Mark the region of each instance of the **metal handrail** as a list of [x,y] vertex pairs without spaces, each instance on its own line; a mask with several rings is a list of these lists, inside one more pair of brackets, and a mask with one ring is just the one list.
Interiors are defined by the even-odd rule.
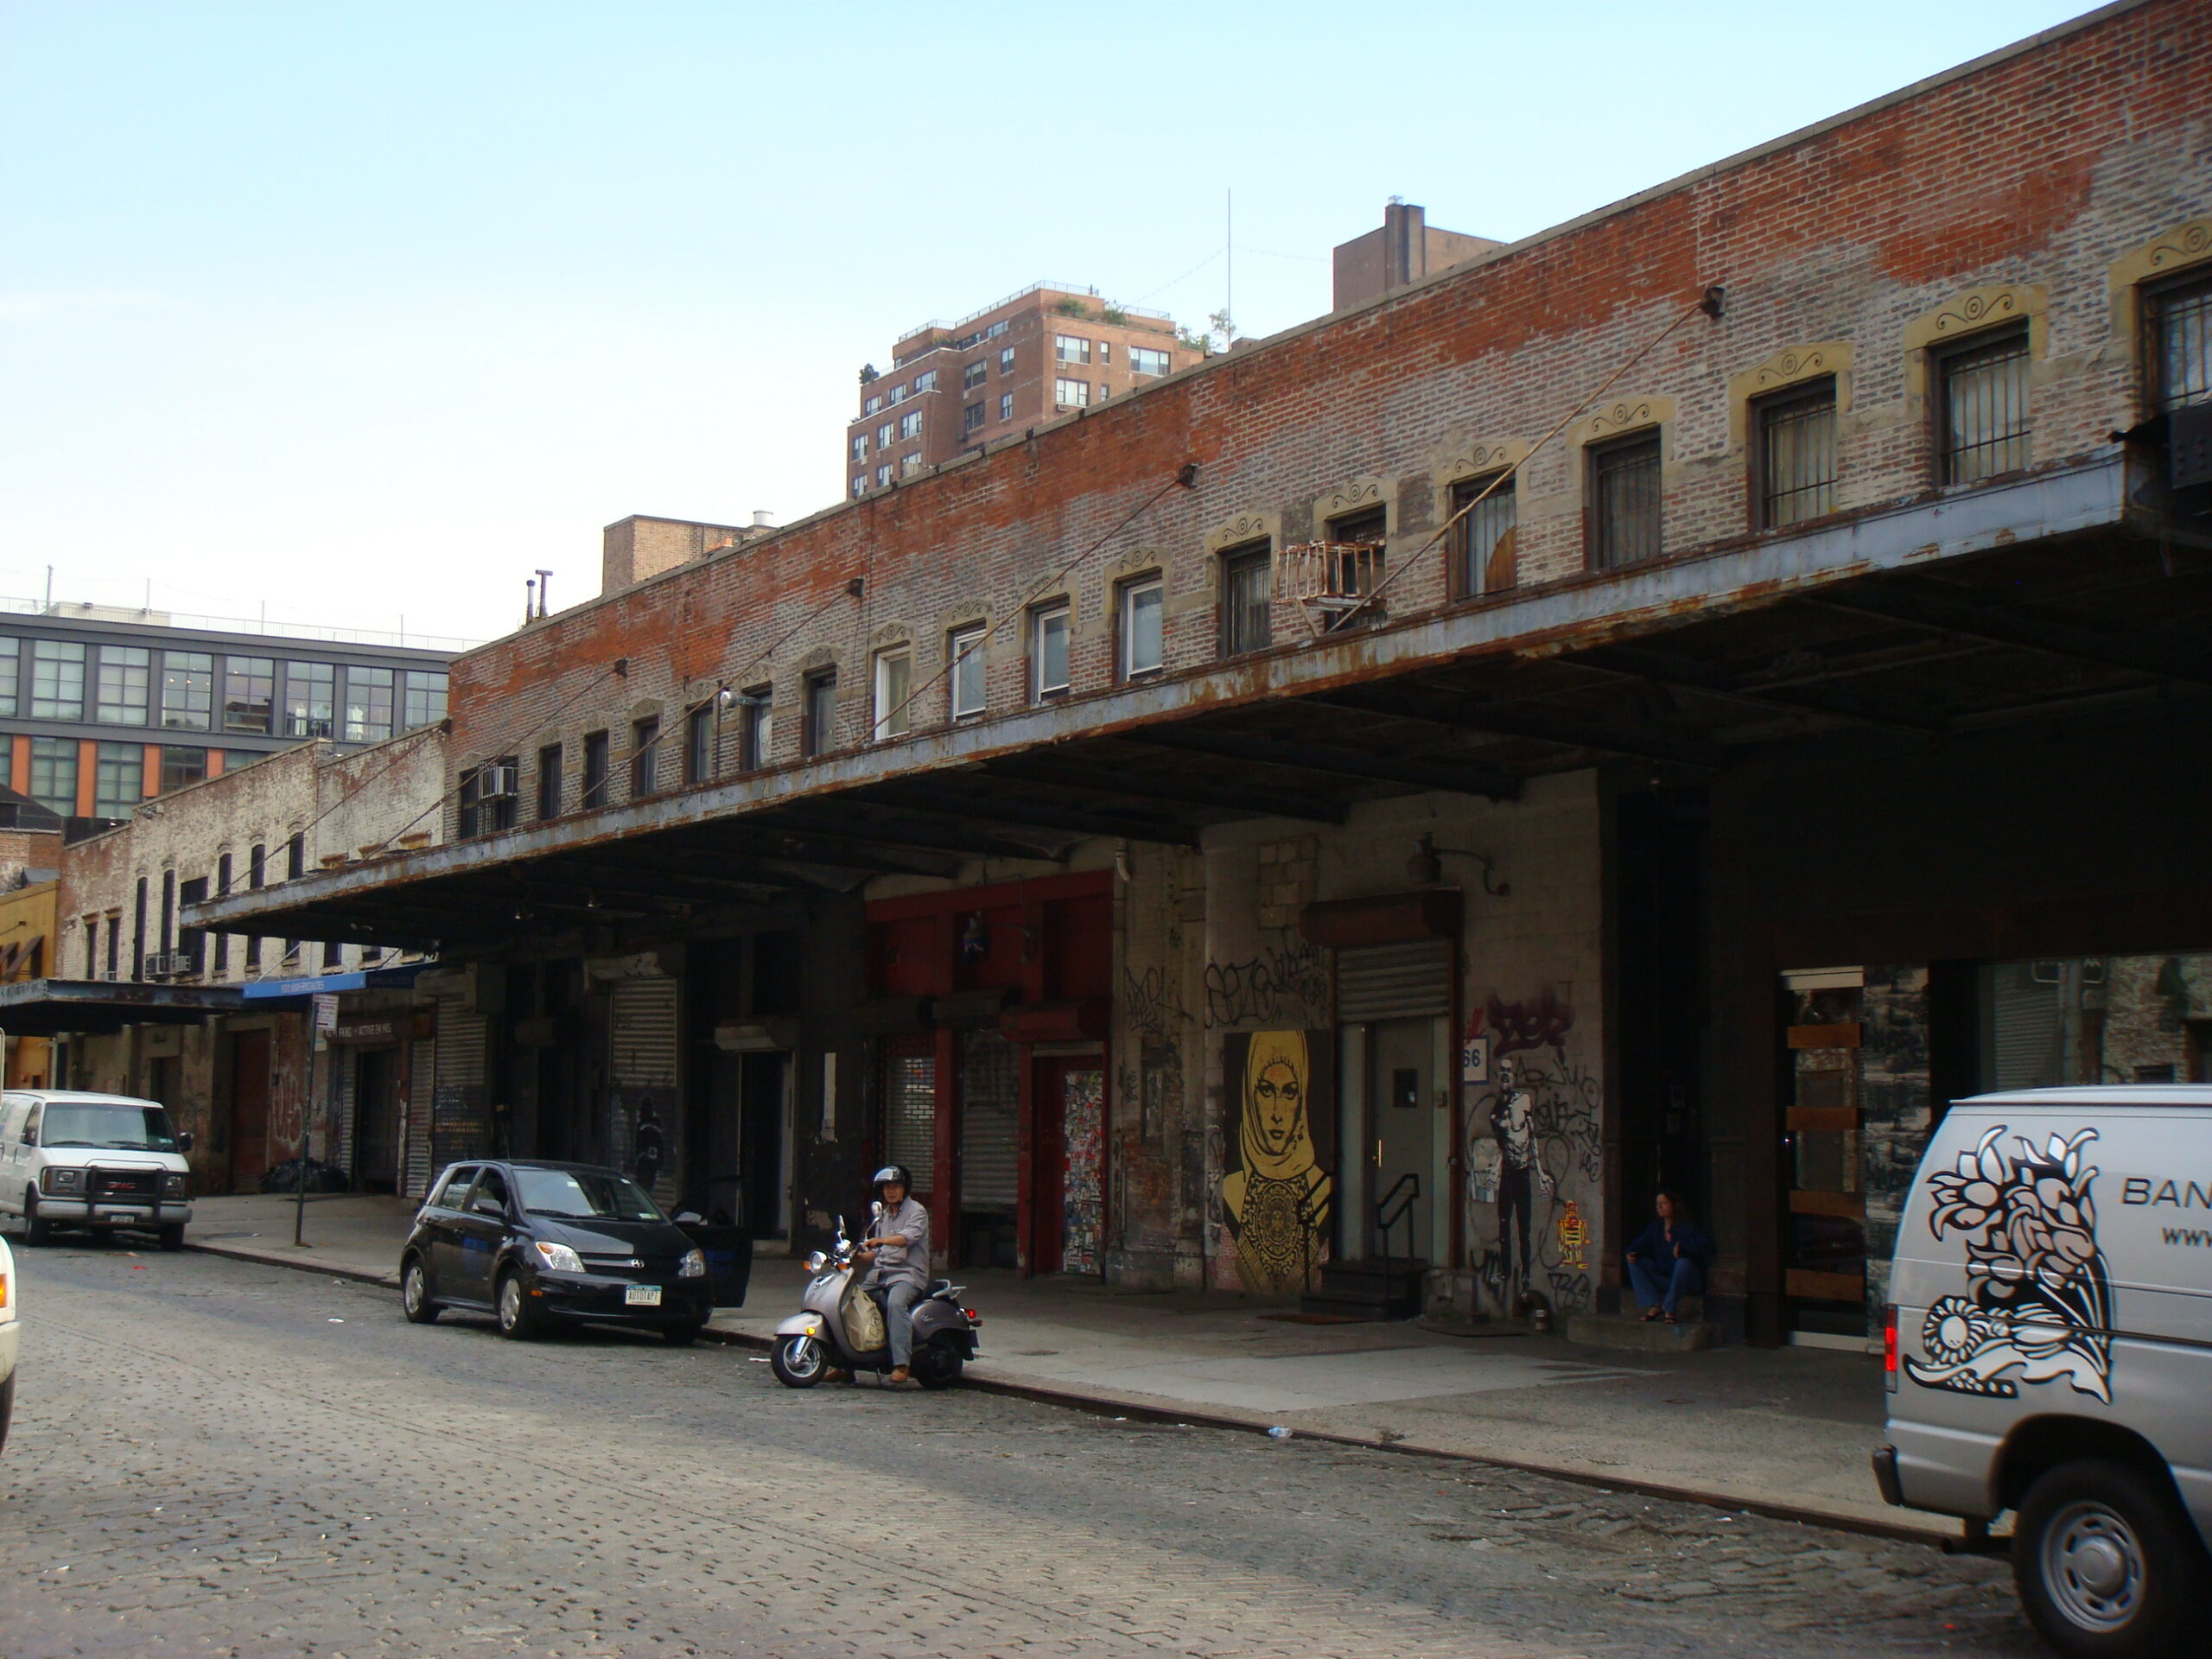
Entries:
[[1421,1182],[1417,1171],[1405,1173],[1393,1186],[1374,1206],[1374,1224],[1382,1246],[1382,1259],[1386,1267],[1391,1262],[1390,1235],[1400,1219],[1405,1219],[1408,1245],[1407,1262],[1413,1262],[1417,1243],[1416,1222],[1412,1208],[1421,1197]]

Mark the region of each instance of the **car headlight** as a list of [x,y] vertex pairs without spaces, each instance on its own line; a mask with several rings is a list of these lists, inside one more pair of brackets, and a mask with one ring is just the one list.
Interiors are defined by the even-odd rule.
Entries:
[[827,1267],[829,1259],[825,1252],[817,1250],[810,1255],[806,1260],[806,1268],[810,1273],[817,1274],[821,1272]]
[[705,1276],[708,1269],[704,1255],[702,1249],[693,1248],[682,1258],[678,1269],[679,1278],[695,1278]]
[[186,1194],[188,1178],[183,1173],[168,1173],[162,1175],[162,1190],[164,1197],[181,1197]]
[[585,1271],[584,1265],[576,1251],[567,1245],[543,1241],[533,1241],[533,1248],[540,1258],[540,1264],[543,1268],[553,1271],[581,1274]]
[[81,1192],[84,1189],[85,1171],[79,1168],[50,1167],[41,1173],[41,1189],[50,1193],[68,1193]]

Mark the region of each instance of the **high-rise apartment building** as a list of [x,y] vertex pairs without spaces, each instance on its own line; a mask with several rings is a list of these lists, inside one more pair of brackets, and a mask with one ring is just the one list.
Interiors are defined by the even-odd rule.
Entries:
[[449,650],[251,631],[256,625],[91,605],[54,602],[27,614],[0,614],[0,781],[66,818],[125,818],[143,801],[310,738],[364,745],[445,719]]
[[931,322],[909,331],[896,342],[891,372],[863,371],[860,407],[845,435],[848,493],[861,498],[950,459],[962,451],[1127,393],[1201,359],[1205,353],[1181,343],[1173,320],[1167,314],[1103,302],[1093,289],[1042,281],[954,322]]

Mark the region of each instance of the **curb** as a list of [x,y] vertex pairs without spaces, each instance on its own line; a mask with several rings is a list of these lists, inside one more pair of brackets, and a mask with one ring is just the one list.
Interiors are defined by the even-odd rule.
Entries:
[[[1293,1432],[1294,1440],[1509,1470],[1601,1491],[1622,1492],[1886,1539],[1950,1552],[1963,1540],[1934,1525],[1922,1527],[1630,1479],[1602,1477],[1583,1471],[1484,1454],[1300,1428]],[[1265,1435],[1269,1427],[1255,1421],[1190,1410],[1168,1409],[1001,1378],[981,1377],[970,1373],[962,1378],[961,1388],[1099,1415]],[[766,1351],[774,1345],[771,1338],[709,1325],[701,1333],[701,1340]]]
[[[1299,1429],[1293,1438],[1322,1444],[1503,1469],[1601,1491],[1621,1492],[1951,1551],[1965,1540],[1934,1526],[1922,1527],[1631,1479],[1602,1477],[1583,1471],[1500,1457],[1357,1436]],[[1089,1414],[1264,1435],[1268,1426],[1247,1420],[1190,1410],[1162,1408],[1032,1383],[969,1375],[962,1379],[965,1389]],[[397,1289],[397,1276],[187,1239],[186,1250]],[[772,1338],[709,1325],[699,1332],[702,1342],[765,1351],[773,1346]]]

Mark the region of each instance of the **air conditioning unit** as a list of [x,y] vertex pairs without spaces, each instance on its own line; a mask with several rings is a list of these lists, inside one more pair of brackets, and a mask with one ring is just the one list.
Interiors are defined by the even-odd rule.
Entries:
[[143,976],[149,979],[163,979],[186,971],[188,959],[182,952],[150,954],[143,959]]
[[478,798],[484,799],[512,798],[519,793],[519,767],[513,765],[486,765],[478,773]]

